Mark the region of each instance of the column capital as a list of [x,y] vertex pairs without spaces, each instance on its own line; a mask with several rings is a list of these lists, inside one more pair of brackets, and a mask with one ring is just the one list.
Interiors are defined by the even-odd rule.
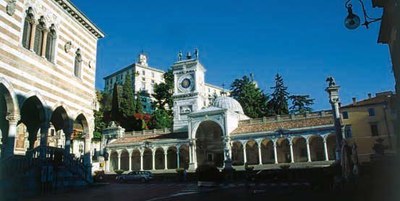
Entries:
[[13,122],[17,123],[20,119],[21,118],[20,115],[12,114],[10,114],[6,116],[6,120],[10,121],[8,122],[11,123],[15,123]]

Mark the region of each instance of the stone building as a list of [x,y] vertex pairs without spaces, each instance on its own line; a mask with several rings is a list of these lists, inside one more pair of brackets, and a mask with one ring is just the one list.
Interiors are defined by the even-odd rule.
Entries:
[[[123,85],[127,74],[131,76],[132,83],[132,87],[135,93],[142,92],[146,92],[141,96],[142,100],[143,108],[146,113],[152,113],[151,102],[153,99],[151,95],[154,93],[154,85],[159,84],[164,82],[164,78],[163,76],[165,72],[162,70],[148,65],[148,57],[142,53],[138,55],[137,62],[134,63],[105,77],[103,78],[105,82],[104,92],[112,94],[113,90],[114,84]],[[205,86],[204,92],[208,98],[205,103],[208,105],[210,101],[220,94],[224,90],[220,87],[205,83],[204,88]]]
[[365,162],[370,161],[370,157],[374,152],[373,148],[375,143],[379,140],[383,141],[383,145],[387,148],[385,152],[394,152],[395,150],[397,137],[394,133],[394,127],[396,119],[394,107],[395,107],[394,99],[394,95],[391,91],[378,93],[374,97],[370,93],[366,99],[358,101],[354,97],[352,103],[341,107],[342,118],[344,129],[344,136],[351,142],[355,142],[358,147],[359,162]]
[[205,68],[199,61],[198,57],[181,59],[172,65],[175,83],[173,112],[174,116],[173,130],[156,130],[126,133],[122,132],[113,136],[105,134],[109,142],[106,147],[107,153],[111,154],[106,164],[106,170],[111,172],[118,169],[129,170],[143,170],[166,171],[178,168],[186,168],[193,172],[201,163],[212,163],[221,168],[233,166],[237,169],[243,169],[245,164],[253,165],[257,168],[276,168],[283,164],[288,164],[292,166],[319,166],[331,164],[335,157],[335,149],[336,139],[334,119],[332,113],[324,111],[302,115],[293,115],[269,117],[258,119],[251,119],[245,115],[241,106],[236,100],[223,94],[215,99],[211,105],[207,105],[207,87],[205,83]]
[[[0,112],[1,161],[8,160],[7,164],[0,162],[3,171],[7,171],[5,166],[9,167],[12,175],[22,175],[17,168],[13,169],[11,161],[17,161],[24,158],[14,156],[21,155],[26,157],[41,158],[53,157],[55,152],[64,152],[64,162],[72,165],[72,162],[68,163],[67,159],[71,159],[70,153],[78,154],[76,150],[71,150],[71,139],[74,134],[85,140],[82,153],[89,156],[91,151],[91,139],[94,127],[93,111],[96,107],[95,81],[97,46],[97,41],[105,35],[79,10],[68,0],[48,0],[44,1],[32,0],[0,1],[0,4]],[[30,165],[21,160],[22,165]]]

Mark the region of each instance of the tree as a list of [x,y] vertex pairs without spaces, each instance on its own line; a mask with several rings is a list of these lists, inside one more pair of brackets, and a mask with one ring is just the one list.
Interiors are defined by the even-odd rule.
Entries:
[[104,96],[105,93],[104,93],[100,91],[96,90],[96,95],[98,103],[100,104],[98,110],[94,110],[94,121],[95,125],[94,132],[94,137],[92,138],[101,138],[101,134],[103,129],[106,128],[106,123],[103,116],[105,111],[104,105],[101,103],[105,103],[103,101],[103,99],[108,97]]
[[151,127],[154,129],[172,128],[172,119],[171,114],[170,114],[164,109],[158,109],[154,111],[151,121]]
[[314,99],[311,99],[309,95],[293,95],[289,96],[289,100],[290,98],[292,102],[292,106],[288,109],[290,109],[290,113],[295,114],[303,114],[307,112],[311,112],[312,110],[312,108],[308,106],[310,106],[314,104]]
[[154,87],[154,93],[151,95],[153,96],[155,100],[153,103],[153,107],[156,109],[160,109],[168,107],[170,109],[172,108],[173,104],[173,100],[172,98],[174,86],[174,76],[171,68],[162,76],[164,76],[165,83],[155,84]]
[[254,80],[252,75],[250,77],[244,76],[240,79],[235,79],[231,86],[231,96],[237,100],[241,105],[243,107],[244,113],[248,116],[252,118],[257,118],[262,117],[270,113],[267,103],[268,103],[268,97],[262,90],[258,88]]
[[121,96],[120,104],[120,108],[119,108],[122,115],[125,118],[132,116],[135,112],[134,93],[132,87],[132,83],[130,74],[128,72],[125,77],[125,81],[123,85],[122,98]]
[[117,83],[115,83],[113,89],[112,101],[111,108],[110,116],[110,120],[113,121],[119,122],[121,120],[121,116],[119,106],[118,87]]
[[136,106],[135,109],[135,113],[139,113],[142,114],[143,112],[143,106],[141,100],[141,96],[140,94],[142,93],[138,92],[137,94],[135,106]]
[[287,88],[284,84],[283,79],[279,74],[276,74],[275,79],[275,86],[270,88],[274,90],[272,94],[271,95],[271,100],[269,101],[269,105],[273,111],[275,115],[280,115],[287,114],[289,113],[288,106],[288,99],[289,93],[287,92]]

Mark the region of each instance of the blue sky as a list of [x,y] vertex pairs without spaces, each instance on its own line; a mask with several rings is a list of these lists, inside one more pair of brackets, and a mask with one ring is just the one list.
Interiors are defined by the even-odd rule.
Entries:
[[[326,86],[325,80],[327,76],[334,76],[341,89],[340,93],[342,104],[349,104],[352,97],[363,99],[370,93],[394,89],[394,81],[388,47],[377,43],[379,23],[371,24],[370,30],[362,27],[352,31],[346,29],[343,24],[347,12],[344,6],[344,1],[252,0],[187,0],[183,1],[171,0],[133,1],[129,0],[114,1],[72,0],[74,4],[88,16],[107,35],[98,44],[96,87],[102,90],[104,86],[103,77],[134,62],[143,49],[148,55],[149,65],[166,70],[175,62],[180,49],[185,53],[199,47],[200,61],[207,69],[206,82],[216,85],[230,85],[234,79],[253,73],[261,89],[270,94],[273,83],[276,72],[282,75],[291,94],[308,94],[315,99],[314,109],[329,109],[327,94],[324,90]],[[371,7],[371,1],[367,0],[365,4],[369,15],[379,17],[382,12]],[[361,15],[360,6],[356,1],[353,6],[356,14]]]

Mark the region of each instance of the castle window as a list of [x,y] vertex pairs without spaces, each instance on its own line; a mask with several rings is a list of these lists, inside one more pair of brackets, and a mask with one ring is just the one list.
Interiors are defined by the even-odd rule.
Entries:
[[349,112],[346,111],[342,112],[342,115],[343,119],[348,119],[349,117],[348,113]]
[[345,134],[345,138],[351,138],[352,136],[352,130],[351,125],[345,125],[345,131],[344,129]]
[[368,111],[369,116],[375,116],[375,112],[374,108],[369,108]]
[[75,76],[80,78],[81,76],[81,70],[82,58],[81,53],[79,47],[76,52],[75,60],[74,65],[74,74]]
[[30,6],[26,12],[26,14],[27,14],[24,21],[24,26],[22,39],[22,43],[23,47],[24,47],[28,49],[30,48],[30,44],[31,38],[33,33],[32,32],[34,24],[34,21],[33,10]]
[[378,136],[379,135],[378,126],[376,123],[372,123],[371,125],[370,123],[370,127],[372,136]]
[[44,40],[46,28],[44,21],[44,17],[42,15],[40,19],[39,18],[39,23],[36,27],[35,35],[34,40],[34,52],[40,56],[41,56],[44,50],[43,51],[43,46],[45,42]]
[[46,52],[45,56],[48,61],[53,62],[54,62],[55,57],[56,39],[56,33],[54,24],[52,24],[50,28],[50,30],[47,36]]

